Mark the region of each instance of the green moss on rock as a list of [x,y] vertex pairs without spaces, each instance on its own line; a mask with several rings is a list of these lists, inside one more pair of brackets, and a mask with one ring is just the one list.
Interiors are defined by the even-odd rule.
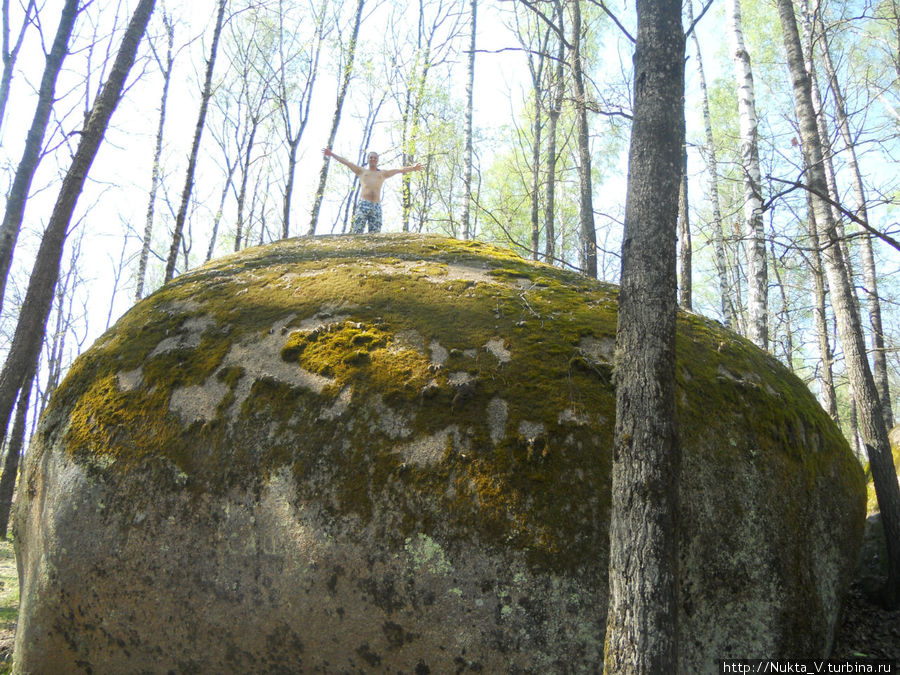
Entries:
[[[535,563],[579,567],[596,558],[584,525],[604,529],[614,404],[611,345],[615,337],[616,289],[484,244],[426,236],[381,236],[290,240],[225,258],[180,277],[131,310],[97,345],[77,361],[54,401],[50,417],[69,418],[62,430],[68,451],[85,462],[114,463],[120,472],[139,465],[149,456],[165,459],[187,475],[195,490],[219,493],[290,467],[300,494],[310,498],[327,483],[336,496],[326,507],[338,515],[368,519],[380,503],[390,503],[401,512],[400,527],[380,534],[402,540],[422,531],[469,532],[489,542],[507,541],[529,553]],[[711,410],[736,414],[758,453],[741,460],[800,464],[809,478],[846,449],[841,437],[797,378],[746,341],[697,316],[682,315],[678,325],[678,410],[683,443],[690,449],[708,429]],[[263,365],[255,370],[233,354],[239,347],[267,339],[276,342],[280,361],[323,380],[319,391],[267,376]],[[205,415],[186,419],[172,408],[173,394],[191,387],[208,388],[219,398]],[[401,448],[425,437],[446,447],[429,462],[409,462]],[[496,399],[506,406],[501,430],[491,429],[485,412]],[[703,458],[726,465],[749,446],[719,443],[720,458]],[[139,382],[127,392],[118,384],[117,375],[140,369]],[[848,460],[841,472],[849,482],[856,476]]]

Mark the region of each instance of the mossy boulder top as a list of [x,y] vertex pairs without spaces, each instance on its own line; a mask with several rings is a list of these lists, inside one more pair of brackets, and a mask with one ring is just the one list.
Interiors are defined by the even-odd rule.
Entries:
[[[22,591],[16,651],[18,672],[466,672],[594,672],[602,664],[605,623],[610,461],[615,413],[614,370],[616,288],[485,245],[429,235],[382,235],[299,238],[237,253],[183,275],[134,307],[76,363],[50,403],[28,462],[15,520]],[[866,502],[863,474],[838,430],[801,382],[776,360],[712,321],[684,313],[678,320],[677,406],[683,452],[679,512],[680,639],[684,672],[717,672],[717,658],[825,657],[859,546]]]

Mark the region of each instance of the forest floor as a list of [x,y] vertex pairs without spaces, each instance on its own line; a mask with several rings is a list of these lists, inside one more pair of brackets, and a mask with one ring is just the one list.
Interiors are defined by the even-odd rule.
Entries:
[[0,674],[9,673],[12,665],[12,656],[18,610],[19,592],[16,561],[11,539],[0,540]]
[[860,559],[845,607],[832,658],[853,659],[857,658],[890,659],[900,665],[900,608],[890,611],[883,608],[878,601],[878,594],[886,579],[885,542],[879,514],[874,514],[867,519],[866,527]]
[[859,580],[853,583],[845,608],[842,623],[838,633],[835,648],[831,658],[838,659],[889,659],[900,665],[900,609],[890,611],[885,609],[873,600],[871,592],[865,588]]
[[[850,592],[832,658],[837,659],[891,659],[900,664],[900,609],[889,611],[880,607],[874,599],[873,587],[877,580],[870,576],[855,580]],[[10,672],[11,667],[19,598],[17,571],[12,542],[8,540],[0,540],[0,675]],[[859,569],[867,570],[865,559]]]

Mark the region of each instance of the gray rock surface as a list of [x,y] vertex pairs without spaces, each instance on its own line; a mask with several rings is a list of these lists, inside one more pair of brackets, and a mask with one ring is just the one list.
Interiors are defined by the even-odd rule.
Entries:
[[[609,467],[614,417],[615,289],[478,244],[427,235],[300,238],[242,252],[183,275],[131,310],[75,364],[47,410],[27,463],[14,522],[21,583],[21,606],[15,653],[17,673],[600,672],[605,624]],[[838,431],[800,381],[773,359],[711,321],[687,314],[679,319],[678,410],[684,457],[680,487],[681,671],[717,673],[717,658],[824,657],[833,639],[838,611],[856,561],[864,519],[864,475]]]

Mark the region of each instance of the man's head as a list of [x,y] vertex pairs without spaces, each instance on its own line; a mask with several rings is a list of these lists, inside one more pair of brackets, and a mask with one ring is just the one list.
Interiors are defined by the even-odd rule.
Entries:
[[376,168],[378,163],[379,157],[376,152],[369,152],[367,159],[368,164],[370,169]]

